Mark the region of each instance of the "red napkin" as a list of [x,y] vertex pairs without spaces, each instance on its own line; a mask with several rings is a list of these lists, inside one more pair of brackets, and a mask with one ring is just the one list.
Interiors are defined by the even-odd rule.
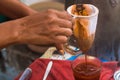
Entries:
[[[73,74],[71,67],[71,61],[64,60],[60,60],[44,59],[37,59],[36,61],[29,66],[29,68],[33,69],[32,70],[31,76],[29,80],[42,80],[47,66],[49,62],[49,61],[53,61],[53,65],[51,70],[47,78],[47,80],[75,80]],[[100,77],[100,80],[114,80],[113,78],[114,72],[118,70],[120,68],[118,67],[117,66],[117,62],[113,61],[114,62],[107,62],[103,63],[102,69]],[[20,76],[15,79],[15,80],[19,80],[19,78]]]
[[117,66],[117,62],[115,61],[110,61],[112,62],[107,62],[103,63],[103,67],[101,73],[100,80],[114,80],[113,76],[116,70],[117,71],[120,67],[120,66]]
[[[49,61],[53,61],[53,63],[50,73],[48,75],[47,80],[74,80],[73,72],[72,71],[71,66],[71,62],[66,60],[65,61],[63,60],[59,60],[45,59],[38,59],[28,67],[32,69],[32,74],[29,80],[43,80],[43,77],[47,66],[49,62]],[[18,80],[20,76],[19,77],[14,80]]]

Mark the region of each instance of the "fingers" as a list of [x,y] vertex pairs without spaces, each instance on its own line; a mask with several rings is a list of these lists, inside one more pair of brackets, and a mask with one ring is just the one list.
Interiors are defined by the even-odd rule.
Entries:
[[[53,36],[54,42],[57,42],[54,44],[62,44],[67,42],[68,36],[71,36],[72,34],[72,30],[68,28],[60,28],[58,29],[54,32],[53,32],[55,36],[54,37]],[[61,46],[57,45],[59,46],[56,46],[57,49],[61,49]]]
[[61,54],[65,55],[64,54],[63,44],[55,44],[55,45],[57,49],[60,53]]
[[66,43],[68,38],[66,36],[60,35],[58,36],[56,36],[55,41],[56,39],[55,44],[62,44]]
[[48,12],[55,13],[57,16],[58,17],[62,19],[65,19],[71,21],[72,19],[71,15],[70,15],[65,11],[59,11],[51,9],[49,9]]
[[60,28],[60,29],[56,31],[55,35],[57,36],[62,35],[67,37],[72,35],[72,30],[68,28]]
[[50,15],[47,15],[49,20],[48,23],[53,24],[57,24],[59,26],[68,28],[72,28],[72,20],[73,20],[71,16],[68,14],[66,13],[68,12],[63,11],[65,12],[60,11],[62,12],[56,10],[50,9],[46,12]]
[[59,18],[65,19],[71,21],[72,21],[72,16],[68,14],[68,13],[64,11],[65,12],[60,12],[56,11],[56,13]]
[[72,22],[67,20],[61,19],[56,19],[54,22],[55,24],[61,27],[68,28],[72,28]]

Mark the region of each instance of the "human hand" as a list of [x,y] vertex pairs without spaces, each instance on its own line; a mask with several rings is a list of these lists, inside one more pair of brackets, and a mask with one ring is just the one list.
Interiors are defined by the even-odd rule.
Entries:
[[15,32],[17,36],[19,44],[20,43],[33,44],[38,45],[49,46],[47,45],[61,44],[65,43],[67,41],[67,37],[71,35],[72,33],[72,29],[71,31],[72,26],[71,19],[72,19],[70,15],[69,15],[65,12],[61,12],[54,10],[51,9],[43,12],[40,12],[36,14],[22,18],[17,21],[18,24],[19,22],[19,27],[16,27],[16,32]]

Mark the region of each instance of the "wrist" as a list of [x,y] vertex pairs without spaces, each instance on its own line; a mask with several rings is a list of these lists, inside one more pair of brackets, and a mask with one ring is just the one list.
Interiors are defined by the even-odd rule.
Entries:
[[0,26],[0,31],[1,29],[0,34],[0,48],[2,48],[12,44],[15,44],[17,41],[17,37],[14,32],[15,32],[14,28],[17,26],[13,23],[15,21],[8,21],[10,22],[1,23]]
[[31,9],[30,9],[27,14],[27,16],[32,15],[38,13],[38,11]]
[[25,20],[21,18],[21,19],[16,20],[11,23],[14,25],[13,34],[14,39],[15,37],[15,41],[13,42],[18,43],[24,43],[24,38],[26,38],[21,36],[27,26],[23,26],[26,24],[24,24]]

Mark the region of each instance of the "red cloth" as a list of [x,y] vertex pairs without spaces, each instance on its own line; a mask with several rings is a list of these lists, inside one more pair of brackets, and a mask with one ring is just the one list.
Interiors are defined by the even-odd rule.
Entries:
[[103,65],[101,73],[100,80],[114,80],[113,76],[116,70],[117,71],[120,67],[120,66],[117,66],[117,62],[115,61],[110,61],[112,62],[107,62],[103,63]]
[[[74,80],[74,78],[71,67],[71,62],[69,61],[59,60],[45,59],[37,59],[36,61],[29,66],[32,70],[32,75],[30,79],[31,80],[42,80],[47,66],[49,62],[49,61],[53,61],[53,63],[50,73],[48,75],[47,80]],[[19,77],[15,79],[16,80],[20,79],[19,78]]]
[[[42,80],[43,78],[43,76],[45,72],[47,65],[49,61],[53,61],[53,65],[48,77],[47,76],[47,80],[75,80],[73,74],[71,66],[71,62],[66,60],[64,61],[65,60],[60,60],[44,59],[37,59],[36,61],[29,66],[32,70],[32,75],[30,79],[31,80]],[[114,72],[120,67],[117,67],[117,62],[105,62],[107,63],[103,63],[103,65],[101,73],[100,80],[114,80],[113,77]],[[20,78],[18,77],[14,80],[18,80]]]

